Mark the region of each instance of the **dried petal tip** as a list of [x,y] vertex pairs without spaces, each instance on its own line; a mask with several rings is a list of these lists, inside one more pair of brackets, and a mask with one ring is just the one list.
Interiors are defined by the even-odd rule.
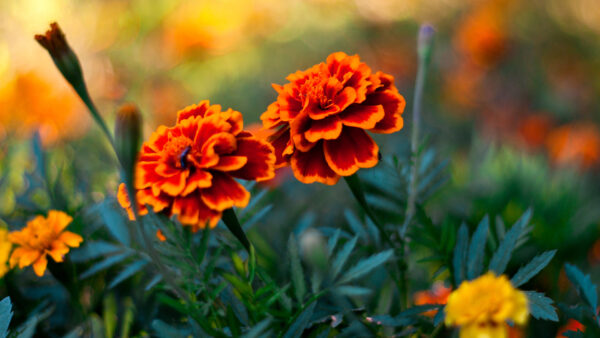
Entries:
[[70,48],[67,42],[64,34],[56,22],[50,24],[50,29],[46,31],[45,35],[37,34],[34,37],[39,44],[43,47],[53,56],[58,55],[69,52]]

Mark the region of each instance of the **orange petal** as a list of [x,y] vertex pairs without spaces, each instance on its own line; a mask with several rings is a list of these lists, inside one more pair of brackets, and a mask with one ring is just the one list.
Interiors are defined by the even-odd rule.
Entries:
[[189,175],[189,170],[183,170],[177,175],[167,178],[163,179],[152,186],[152,190],[154,195],[158,195],[163,192],[171,196],[176,196],[180,194],[185,188],[186,184],[186,180]]
[[274,148],[268,143],[253,137],[246,138],[240,138],[237,143],[238,147],[235,154],[247,158],[247,162],[241,169],[228,173],[233,176],[241,179],[261,181],[270,179],[274,177],[275,159]]
[[83,238],[79,235],[69,231],[65,231],[60,235],[59,240],[60,241],[66,244],[67,246],[72,247],[79,247],[80,244],[83,240]]
[[159,228],[156,232],[156,236],[158,240],[162,242],[166,241],[167,238],[166,238],[163,233]]
[[35,273],[38,277],[42,277],[44,275],[47,265],[47,259],[45,254],[44,254],[33,264],[33,268]]
[[73,218],[67,214],[61,211],[54,210],[50,210],[48,213],[47,220],[48,224],[53,227],[55,233],[60,233],[64,229],[72,222]]
[[308,152],[296,151],[291,158],[291,165],[294,175],[300,182],[308,184],[310,183],[317,182],[323,183],[329,185],[335,185],[339,179],[339,177],[335,172],[331,170],[324,157],[322,143],[319,143]]
[[11,268],[15,267],[20,260],[24,253],[25,254],[29,250],[22,247],[17,247],[12,253],[9,260],[9,264]]
[[290,124],[290,134],[295,147],[299,150],[305,152],[310,150],[316,143],[308,141],[304,135],[304,134],[309,128],[311,124],[311,120],[306,112],[304,112],[297,116]]
[[183,196],[187,195],[191,193],[198,188],[205,188],[211,186],[212,176],[209,172],[201,169],[197,169],[187,180],[186,188],[184,190],[181,194]]
[[237,182],[229,175],[217,172],[213,172],[212,187],[201,190],[201,197],[203,202],[210,208],[217,211],[222,211],[235,206],[244,207],[249,203],[250,194],[242,185]]
[[65,255],[69,252],[69,248],[62,242],[58,241],[53,241],[51,250],[47,250],[46,253],[51,256],[54,261],[57,262],[62,262]]
[[19,268],[22,268],[26,266],[30,265],[38,259],[42,253],[38,250],[32,249],[23,248],[23,250],[19,258]]
[[188,118],[197,116],[204,117],[206,112],[209,108],[210,104],[208,100],[204,100],[196,105],[191,105],[181,110],[177,114],[177,124],[184,120]]
[[311,121],[309,129],[304,133],[305,138],[310,142],[316,142],[322,139],[333,139],[337,138],[340,134],[342,130],[342,122],[339,117],[334,115],[335,116],[330,116],[324,119]]
[[217,155],[230,154],[237,148],[237,145],[235,136],[229,133],[222,132],[213,135],[207,139],[200,149],[201,149],[202,156],[199,162],[198,161],[198,166],[206,168],[211,167],[217,164],[219,160]]
[[178,219],[182,224],[196,227],[200,224],[204,224],[214,218],[217,218],[217,223],[221,213],[211,209],[203,202],[199,194],[197,193],[184,197],[175,198],[172,208],[172,213],[177,215]]
[[237,170],[243,167],[248,161],[247,156],[221,156],[218,163],[214,166],[210,168],[213,170],[226,171],[232,171]]
[[380,92],[376,92],[368,96],[364,104],[375,105],[382,105],[385,114],[384,116],[370,131],[378,133],[393,133],[403,128],[403,119],[401,115],[403,112],[406,104],[404,98],[397,91],[388,90]]
[[339,175],[344,176],[348,176],[354,174],[360,168],[369,168],[375,166],[378,161],[378,146],[364,130],[352,127],[345,127],[338,139],[324,141],[325,158],[330,168]]
[[351,106],[339,115],[344,125],[352,127],[356,127],[364,129],[370,129],[375,127],[376,123],[383,119],[385,114],[382,105],[370,105],[356,104]]
[[274,153],[276,158],[275,165],[276,169],[289,163],[289,156],[286,156],[286,150],[288,150],[289,154],[293,153],[294,148],[290,136],[290,128],[283,128],[278,131],[269,137],[267,139],[274,148]]
[[165,194],[160,194],[156,196],[152,193],[151,189],[142,189],[144,190],[139,190],[136,194],[138,202],[140,206],[139,212],[141,216],[147,213],[145,206],[147,204],[152,206],[155,212],[160,212],[170,204],[173,198]]

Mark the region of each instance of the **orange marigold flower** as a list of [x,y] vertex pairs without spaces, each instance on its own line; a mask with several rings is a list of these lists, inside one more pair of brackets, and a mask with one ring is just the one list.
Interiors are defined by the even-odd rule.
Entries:
[[393,83],[393,76],[380,72],[373,74],[369,66],[360,61],[359,55],[349,56],[341,51],[330,55],[325,62],[316,65],[304,71],[299,71],[286,77],[290,82],[282,86],[274,84],[274,88],[278,93],[277,101],[271,104],[261,117],[265,129],[272,130],[269,140],[274,147],[278,167],[290,164],[297,179],[304,183],[320,182],[331,185],[335,184],[341,176],[350,176],[360,168],[370,168],[378,163],[378,146],[365,130],[377,133],[391,133],[400,130],[403,126],[402,114],[405,106],[405,101]]
[[[424,305],[433,304],[446,305],[448,297],[452,291],[452,288],[446,286],[442,283],[436,283],[431,290],[420,291],[415,293],[414,297],[414,301],[415,305]],[[438,309],[427,311],[422,314],[429,317],[433,317],[438,313]]]
[[587,169],[600,163],[600,130],[593,124],[576,123],[576,124],[562,126],[550,132],[547,141],[547,145],[550,158],[554,163],[561,165],[573,165],[582,169]]
[[[192,227],[192,232],[204,228],[208,221],[211,228],[216,226],[223,211],[234,206],[246,207],[251,194],[233,178],[261,181],[273,178],[275,158],[272,145],[243,130],[243,119],[241,113],[230,109],[222,111],[220,105],[210,105],[208,101],[203,101],[199,104],[190,106],[178,112],[176,125],[172,127],[160,126],[142,146],[136,168],[135,190],[140,214],[147,214],[146,204],[152,206],[155,212],[164,212],[168,215],[176,215],[181,223]],[[127,195],[125,186],[121,183],[118,193],[118,202],[128,211],[130,219],[134,219],[130,200]]]
[[28,222],[26,226],[22,230],[9,233],[8,238],[11,242],[17,246],[10,257],[10,264],[11,268],[18,264],[20,268],[27,266],[32,265],[37,276],[43,276],[47,266],[47,254],[56,262],[62,262],[64,257],[69,251],[69,247],[78,247],[83,240],[80,235],[64,230],[72,221],[72,217],[61,211],[51,210],[46,217],[42,216],[37,216]]

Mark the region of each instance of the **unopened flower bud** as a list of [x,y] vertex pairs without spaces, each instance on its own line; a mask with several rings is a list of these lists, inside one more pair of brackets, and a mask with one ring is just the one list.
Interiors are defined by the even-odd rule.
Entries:
[[133,183],[134,167],[136,162],[140,144],[142,118],[140,113],[136,106],[132,104],[125,104],[118,110],[115,121],[115,149],[124,172],[124,178],[126,182]]
[[428,62],[431,56],[431,52],[433,43],[433,39],[435,32],[434,27],[428,24],[423,24],[420,28],[418,37],[417,46],[417,50],[419,58],[423,61]]
[[67,42],[64,34],[56,22],[50,24],[50,28],[44,35],[38,34],[34,37],[39,44],[48,51],[54,63],[65,78],[77,91],[85,87],[81,67],[77,57]]
[[318,230],[312,229],[308,229],[300,236],[300,244],[301,250],[304,260],[314,268],[322,271],[327,268],[328,255],[326,242],[322,234]]

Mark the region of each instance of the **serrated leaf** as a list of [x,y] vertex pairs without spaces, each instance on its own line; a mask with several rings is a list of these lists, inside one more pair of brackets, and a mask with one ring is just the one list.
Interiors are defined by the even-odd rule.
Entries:
[[453,264],[455,285],[459,285],[465,279],[466,275],[466,265],[469,236],[467,227],[464,223],[459,227],[456,243],[454,250],[453,257]]
[[108,288],[112,288],[116,286],[142,269],[148,262],[144,259],[140,259],[132,263],[127,266],[109,283]]
[[93,275],[114,265],[121,262],[132,254],[130,251],[123,253],[107,257],[107,258],[93,265],[87,270],[80,275],[80,278],[83,279],[87,278]]
[[552,251],[547,251],[535,257],[527,264],[519,269],[517,273],[512,277],[511,282],[514,287],[519,287],[527,282],[541,271],[545,267],[550,263],[556,252],[556,250],[550,250]]
[[531,209],[528,209],[506,234],[502,240],[498,248],[492,257],[488,269],[499,275],[503,273],[505,270],[511,257],[517,241],[521,235],[525,227],[528,223],[531,217]]
[[338,284],[344,284],[353,280],[361,277],[365,275],[375,269],[389,260],[393,255],[393,251],[394,250],[390,249],[361,260],[356,265],[351,268],[339,279]]
[[100,213],[103,220],[104,224],[115,239],[120,242],[124,245],[128,247],[130,246],[130,242],[129,233],[127,226],[128,226],[122,214],[114,206],[110,205],[107,200],[100,206]]
[[244,338],[256,338],[268,336],[266,331],[271,323],[272,319],[270,318],[266,318],[257,324],[242,336]]
[[283,336],[283,338],[292,338],[301,337],[304,331],[307,327],[313,314],[317,302],[315,301],[302,311],[302,312],[290,326]]
[[585,274],[575,266],[567,263],[565,267],[566,274],[569,279],[575,286],[578,292],[585,302],[589,307],[594,316],[598,319],[598,312],[597,314],[598,303],[597,288],[592,282],[590,276]]
[[368,288],[356,286],[345,285],[341,286],[340,286],[335,289],[337,293],[347,296],[364,296],[372,294],[372,290]]
[[83,247],[76,249],[69,253],[69,257],[71,261],[78,263],[98,258],[98,257],[107,255],[115,253],[124,249],[124,248],[105,241],[91,241],[86,243]]
[[534,318],[543,320],[558,321],[558,316],[556,312],[556,309],[552,306],[553,300],[543,295],[544,294],[533,291],[525,291],[528,300],[530,313]]
[[477,228],[472,237],[468,252],[467,273],[467,279],[471,280],[479,276],[483,270],[483,264],[485,252],[485,248],[489,229],[489,218],[487,214],[480,223]]
[[0,337],[7,337],[8,333],[8,329],[13,315],[12,306],[11,302],[10,297],[5,297],[0,303]]
[[294,288],[294,292],[297,300],[301,303],[303,302],[303,299],[306,292],[306,288],[303,270],[301,264],[299,255],[299,251],[297,241],[292,233],[288,241],[288,252],[290,260],[291,268],[291,273],[292,281]]
[[338,275],[345,263],[349,257],[357,242],[359,236],[356,236],[349,241],[348,241],[336,255],[333,261],[331,273],[331,277],[334,278]]

